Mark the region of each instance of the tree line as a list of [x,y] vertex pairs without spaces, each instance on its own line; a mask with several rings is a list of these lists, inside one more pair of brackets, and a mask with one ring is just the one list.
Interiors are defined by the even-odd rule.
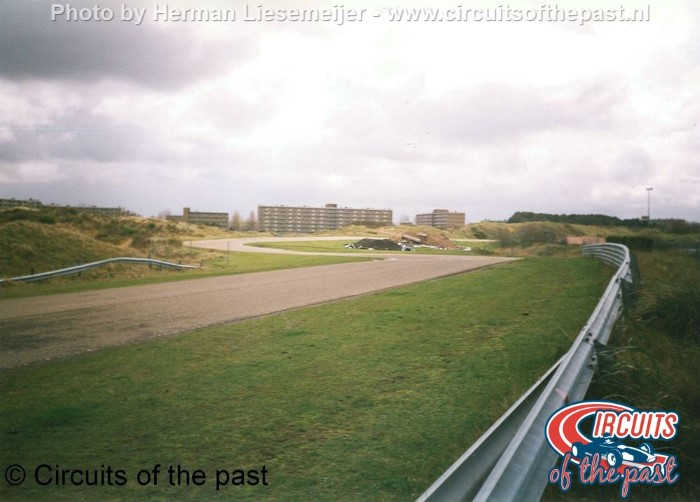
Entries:
[[[238,211],[234,211],[229,222],[229,227],[231,230],[242,231],[253,231],[258,229],[258,223],[255,211],[250,211],[247,219],[243,220]],[[170,210],[163,210],[158,213],[157,218],[165,220],[171,214]]]
[[255,211],[251,211],[247,219],[243,221],[238,211],[234,211],[231,219],[230,226],[231,230],[238,231],[250,231],[258,229],[258,223],[256,217]]
[[653,219],[649,221],[640,218],[624,219],[613,216],[601,214],[559,214],[539,213],[523,211],[517,211],[506,222],[511,223],[536,222],[546,221],[551,222],[589,225],[610,226],[645,227],[651,227],[671,233],[676,233],[680,234],[700,232],[700,223],[696,222],[689,222],[683,219],[674,218],[664,219]]

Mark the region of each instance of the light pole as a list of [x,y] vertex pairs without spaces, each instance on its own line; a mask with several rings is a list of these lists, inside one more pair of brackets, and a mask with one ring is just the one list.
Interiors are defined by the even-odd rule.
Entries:
[[650,194],[653,189],[653,187],[646,187],[648,199],[648,205],[647,222],[649,226],[650,224]]

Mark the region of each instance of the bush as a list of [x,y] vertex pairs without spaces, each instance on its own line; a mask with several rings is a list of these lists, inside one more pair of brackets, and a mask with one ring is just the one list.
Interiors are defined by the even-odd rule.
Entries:
[[36,218],[36,211],[29,210],[21,208],[16,208],[0,211],[0,222],[5,222],[27,220],[31,220]]
[[611,235],[607,237],[606,241],[625,245],[632,250],[642,250],[649,251],[655,248],[655,241],[653,238],[646,236],[638,236],[634,235],[630,236]]
[[54,217],[49,215],[43,214],[45,215],[41,215],[37,218],[40,223],[49,224],[55,224],[56,221]]
[[519,242],[513,232],[506,229],[498,229],[496,233],[496,237],[501,247],[510,247],[518,244]]
[[142,250],[147,248],[151,243],[150,239],[145,236],[144,234],[139,234],[132,238],[131,247]]
[[535,254],[538,256],[552,256],[562,251],[563,246],[554,244],[547,244],[542,246],[538,249],[536,249]]
[[662,227],[663,231],[670,233],[679,234],[684,234],[695,233],[700,232],[700,223],[694,222],[689,222],[685,220],[681,219],[668,219],[664,220],[659,220],[658,225]]
[[539,243],[546,244],[553,244],[563,239],[564,229],[557,229],[549,223],[537,223],[533,222],[520,225],[512,232],[506,229],[498,229],[497,236],[501,246],[510,247],[515,245],[519,245],[524,247]]
[[480,239],[487,239],[488,237],[486,233],[484,231],[477,227],[476,227],[472,229],[472,233],[475,238]]
[[528,246],[537,243],[554,243],[557,239],[557,235],[555,231],[546,225],[535,223],[529,223],[519,227],[516,231],[516,239],[524,246]]

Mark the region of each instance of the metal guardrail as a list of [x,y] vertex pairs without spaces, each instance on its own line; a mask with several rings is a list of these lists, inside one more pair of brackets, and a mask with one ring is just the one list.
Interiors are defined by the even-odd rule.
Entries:
[[0,279],[0,284],[11,282],[32,282],[62,276],[77,274],[86,270],[113,263],[142,264],[154,265],[165,268],[180,269],[194,269],[199,267],[191,265],[184,265],[156,259],[132,257],[116,257],[66,268],[35,274],[27,275],[4,279]]
[[418,498],[418,502],[459,501],[465,500],[488,501],[539,500],[547,484],[547,474],[555,462],[556,454],[547,444],[544,431],[547,420],[557,409],[568,403],[583,399],[592,378],[596,363],[595,344],[606,344],[613,326],[622,309],[623,285],[633,281],[631,258],[628,248],[624,245],[608,243],[583,246],[583,255],[595,257],[618,268],[593,312],[566,354],[531,387],[446,471]]

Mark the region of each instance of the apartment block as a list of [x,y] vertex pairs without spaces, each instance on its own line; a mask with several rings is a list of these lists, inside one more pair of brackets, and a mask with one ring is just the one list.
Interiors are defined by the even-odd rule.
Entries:
[[420,214],[416,215],[416,225],[426,225],[444,229],[464,225],[466,220],[464,212],[451,212],[446,209],[435,209],[430,213]]
[[181,221],[194,224],[217,226],[224,228],[229,228],[229,214],[225,212],[203,212],[191,211],[189,207],[184,207],[182,215],[168,215],[165,219],[172,221]]
[[258,221],[260,231],[276,232],[288,232],[311,233],[327,230],[331,230],[352,224],[366,223],[380,225],[392,225],[393,213],[391,209],[345,208],[333,203],[320,207],[294,206],[270,206],[262,205],[258,206]]
[[68,209],[74,210],[80,212],[93,214],[111,217],[118,217],[123,215],[127,212],[123,208],[117,207],[108,207],[86,206],[64,206]]
[[49,208],[66,209],[112,217],[117,217],[127,213],[123,208],[117,207],[80,206],[65,206],[54,204],[44,205],[40,200],[32,199],[31,198],[26,200],[14,199],[0,199],[0,209],[17,207],[34,208]]

